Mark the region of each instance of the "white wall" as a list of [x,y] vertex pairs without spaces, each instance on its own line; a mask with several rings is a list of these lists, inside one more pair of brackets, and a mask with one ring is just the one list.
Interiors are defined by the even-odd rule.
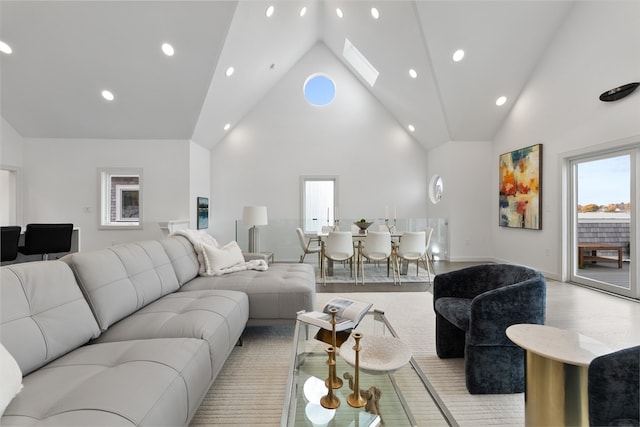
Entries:
[[7,165],[17,167],[21,167],[23,163],[22,138],[18,133],[4,118],[0,117],[0,165]]
[[498,163],[491,160],[491,142],[473,141],[450,142],[429,151],[427,160],[428,180],[436,173],[443,179],[443,196],[440,202],[435,205],[429,201],[427,215],[431,217],[448,219],[449,259],[453,261],[486,261],[492,258],[490,224],[496,224],[498,220],[491,222],[491,191],[489,185],[493,168]]
[[[493,251],[497,259],[534,266],[553,277],[560,277],[562,269],[562,206],[561,161],[564,154],[575,150],[598,149],[600,145],[630,137],[640,144],[640,93],[634,93],[627,98],[613,103],[601,103],[597,97],[606,90],[629,82],[638,81],[640,68],[640,2],[608,2],[577,2],[565,25],[555,39],[496,139],[493,149],[493,158],[497,159],[501,153],[538,143],[543,143],[543,167],[542,196],[543,214],[541,231],[505,229],[496,226],[497,221],[492,221]],[[492,218],[498,218],[498,178],[497,166],[492,175]]]
[[[339,177],[339,205],[341,218],[383,218],[385,206],[397,207],[398,217],[425,217],[427,196],[426,153],[369,93],[362,85],[333,55],[323,44],[318,44],[294,66],[291,70],[240,123],[235,125],[225,139],[212,149],[212,190],[211,233],[222,242],[234,239],[235,220],[240,218],[243,205],[267,205],[269,220],[297,220],[300,216],[300,175],[334,175]],[[322,72],[333,78],[336,86],[336,98],[331,104],[320,108],[309,105],[303,97],[303,84],[310,74]],[[293,227],[290,236],[295,237]]]
[[[189,141],[127,140],[25,139],[24,144],[24,172],[25,222],[72,222],[81,229],[81,250],[90,250],[126,242],[163,237],[157,222],[173,219],[184,219],[189,217]],[[143,230],[98,230],[98,175],[96,170],[100,167],[134,167],[143,169]]]
[[23,182],[23,174],[22,170],[23,162],[23,145],[22,138],[17,132],[4,118],[0,117],[0,169],[2,169],[2,178],[0,184],[0,225],[24,225],[23,202],[22,188]]

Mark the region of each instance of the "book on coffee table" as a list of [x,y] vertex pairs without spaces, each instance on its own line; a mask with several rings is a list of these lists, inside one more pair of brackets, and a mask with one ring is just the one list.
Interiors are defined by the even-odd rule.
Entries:
[[336,319],[336,331],[342,331],[355,328],[360,322],[364,316],[371,308],[373,304],[342,297],[334,297],[323,307],[322,311],[305,312],[298,314],[298,320],[311,324],[330,331],[332,330],[330,308],[337,308]]

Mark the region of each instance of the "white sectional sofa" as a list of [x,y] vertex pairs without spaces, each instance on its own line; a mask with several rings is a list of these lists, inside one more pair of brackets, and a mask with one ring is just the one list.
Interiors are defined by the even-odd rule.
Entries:
[[23,388],[5,409],[0,425],[75,426],[128,426],[187,425],[237,342],[247,324],[260,325],[292,323],[298,310],[313,310],[315,302],[315,280],[312,267],[304,264],[271,264],[266,272],[249,270],[211,277],[198,276],[198,258],[190,242],[182,236],[172,236],[161,240],[131,243],[100,250],[71,254],[60,260],[9,265],[0,269],[0,341],[17,362],[23,376]]

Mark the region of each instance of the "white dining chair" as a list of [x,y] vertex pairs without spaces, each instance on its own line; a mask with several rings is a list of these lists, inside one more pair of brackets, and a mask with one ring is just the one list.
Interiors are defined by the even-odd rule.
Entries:
[[387,261],[387,275],[389,275],[389,264],[391,260],[394,277],[394,286],[397,282],[397,275],[399,281],[399,272],[395,258],[395,253],[392,249],[391,234],[387,231],[382,231],[378,232],[370,231],[362,242],[360,249],[360,266],[362,285],[364,286],[365,282],[364,265],[365,258],[370,261],[376,262]]
[[336,261],[349,261],[351,275],[355,277],[355,283],[357,286],[357,264],[355,270],[355,275],[353,266],[355,259],[355,254],[351,232],[338,232],[330,232],[326,239],[323,243],[322,268],[323,285],[326,286],[327,266],[327,260]]
[[431,273],[432,271],[435,277],[435,268],[432,260],[432,256],[430,253],[430,243],[432,236],[433,232],[433,228],[427,227],[425,229],[426,241],[425,256],[428,266],[427,271],[429,279],[429,282],[431,282]]
[[397,254],[398,262],[403,259],[409,263],[416,261],[416,276],[419,276],[419,262],[423,261],[427,270],[428,270],[427,262],[425,258],[426,256],[426,233],[422,230],[417,232],[404,232],[401,237],[397,249]]
[[306,238],[302,229],[297,227],[296,231],[300,245],[304,253],[300,257],[300,263],[303,263],[305,258],[307,254],[316,253],[318,254],[318,265],[320,265],[321,248],[320,241],[319,237]]

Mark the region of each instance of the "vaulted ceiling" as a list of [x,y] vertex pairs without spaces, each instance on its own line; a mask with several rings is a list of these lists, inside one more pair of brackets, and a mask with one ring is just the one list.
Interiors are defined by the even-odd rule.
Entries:
[[[1,116],[24,137],[148,139],[191,139],[209,148],[224,139],[226,122],[235,127],[296,62],[318,43],[324,43],[403,127],[414,126],[413,137],[427,149],[452,140],[491,140],[569,13],[574,1],[466,1],[268,0],[244,1],[0,1],[0,40],[12,47],[12,54],[0,53]],[[347,37],[380,73],[373,88],[356,73],[341,54]],[[171,58],[162,53],[161,44],[167,42],[176,49]],[[454,62],[451,55],[458,49],[465,49],[463,61]],[[106,88],[114,94],[114,101],[105,101],[100,94]],[[500,108],[494,103],[499,96],[506,96],[507,102]],[[273,16],[266,17],[267,7],[274,4]],[[379,19],[372,17],[371,7],[378,9]],[[234,75],[227,77],[227,68],[234,67]],[[417,72],[416,79],[409,76],[410,68]]]

